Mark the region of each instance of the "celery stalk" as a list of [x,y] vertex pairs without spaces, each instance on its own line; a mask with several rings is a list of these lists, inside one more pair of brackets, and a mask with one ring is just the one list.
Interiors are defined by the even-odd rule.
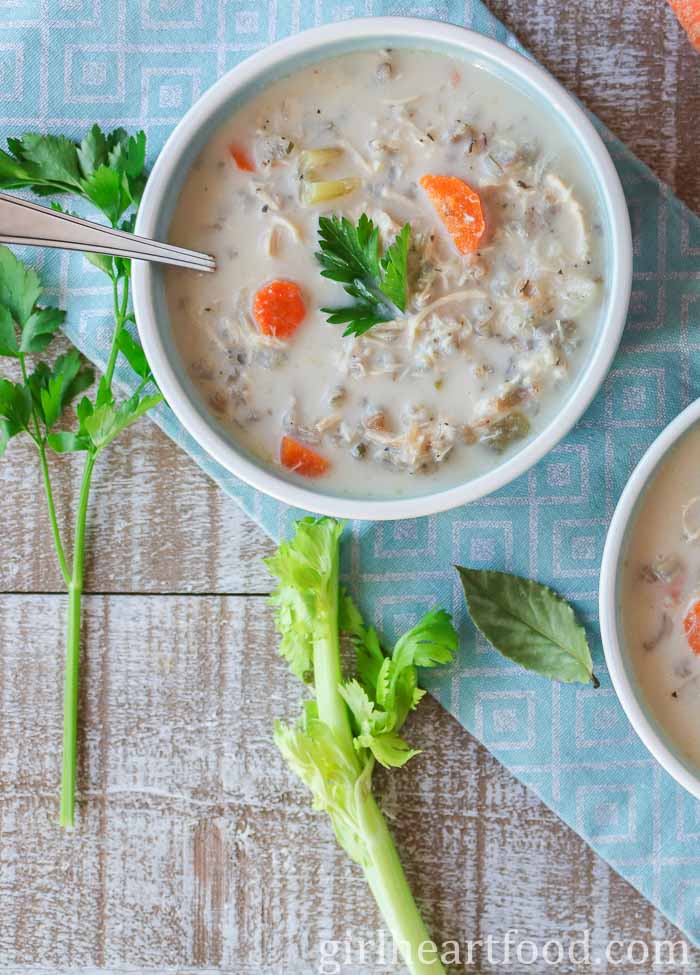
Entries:
[[[312,674],[315,700],[307,702],[302,719],[295,727],[276,722],[275,739],[286,761],[313,793],[314,807],[328,812],[338,840],[351,857],[362,866],[368,883],[387,926],[412,975],[444,975],[444,970],[411,892],[390,831],[371,791],[371,778],[376,760],[386,766],[403,766],[416,752],[397,734],[409,711],[417,705],[423,694],[417,686],[417,667],[449,662],[458,642],[448,614],[434,609],[398,641],[390,655],[384,654],[374,630],[365,626],[355,605],[339,585],[339,542],[343,525],[329,518],[297,522],[295,538],[282,544],[267,565],[280,582],[272,598],[281,639],[280,650],[296,675],[305,680]],[[356,649],[357,678],[344,682],[340,654],[340,632],[348,633]]]
[[361,181],[355,177],[345,177],[331,180],[306,181],[302,188],[302,202],[306,205],[312,205],[337,199],[353,192],[359,187]]

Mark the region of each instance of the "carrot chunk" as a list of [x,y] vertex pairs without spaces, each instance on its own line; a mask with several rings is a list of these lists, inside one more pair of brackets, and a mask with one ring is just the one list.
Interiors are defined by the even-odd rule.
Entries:
[[233,144],[229,146],[229,152],[239,170],[247,172],[255,172],[255,165],[252,158],[247,150],[239,146]]
[[485,228],[485,224],[480,197],[477,192],[457,177],[426,174],[420,179],[420,183],[443,224],[453,240],[458,251],[463,254],[471,253],[477,250]]
[[283,436],[280,449],[280,461],[283,466],[305,477],[317,477],[326,473],[330,465],[327,459],[289,436]]
[[700,2],[697,0],[669,0],[670,4],[694,47],[700,52]]
[[694,653],[700,655],[700,600],[696,600],[689,609],[683,621],[684,630],[688,644]]
[[294,282],[286,280],[274,280],[260,289],[255,296],[253,306],[253,313],[260,330],[263,334],[276,336],[278,338],[289,338],[297,329],[305,317],[306,309],[299,286]]

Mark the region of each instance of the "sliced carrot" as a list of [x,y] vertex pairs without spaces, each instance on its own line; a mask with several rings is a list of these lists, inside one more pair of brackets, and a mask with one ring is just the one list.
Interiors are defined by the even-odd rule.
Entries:
[[420,179],[420,183],[443,224],[453,240],[459,252],[464,254],[476,251],[485,229],[485,224],[480,197],[477,192],[457,177],[426,174]]
[[274,280],[260,289],[255,296],[253,304],[253,313],[262,334],[277,336],[277,338],[289,338],[297,329],[305,317],[306,309],[299,286],[294,282],[286,280]]
[[699,0],[669,0],[670,4],[694,47],[700,52],[700,4]]
[[243,148],[234,144],[229,146],[229,152],[239,170],[247,172],[255,172],[255,164],[250,154]]
[[280,460],[283,466],[305,477],[317,477],[326,473],[330,465],[327,459],[289,436],[283,436],[280,449]]
[[684,630],[688,644],[694,653],[700,655],[700,600],[696,600],[690,607],[683,621]]

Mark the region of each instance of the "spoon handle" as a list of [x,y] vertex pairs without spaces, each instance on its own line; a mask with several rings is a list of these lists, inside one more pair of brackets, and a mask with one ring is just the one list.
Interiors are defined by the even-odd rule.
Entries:
[[0,193],[0,242],[28,246],[34,246],[93,252],[178,266],[199,271],[214,271],[216,266],[213,257],[198,252],[162,243],[114,229],[42,206],[4,193]]

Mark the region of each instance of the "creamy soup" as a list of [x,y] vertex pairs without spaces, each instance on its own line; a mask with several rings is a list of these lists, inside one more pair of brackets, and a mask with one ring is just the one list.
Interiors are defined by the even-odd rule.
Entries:
[[[480,68],[429,51],[388,50],[356,53],[322,61],[270,85],[235,111],[204,149],[187,177],[171,224],[172,242],[216,255],[219,270],[213,275],[169,270],[167,292],[175,343],[201,399],[237,444],[263,462],[321,490],[360,496],[414,495],[449,487],[487,471],[537,433],[560,407],[588,351],[604,299],[603,246],[596,194],[581,158],[555,120],[520,93]],[[364,213],[377,229],[376,255],[406,246],[404,291],[393,302],[381,294],[382,319],[362,334],[344,334],[347,323],[329,324],[327,310],[356,304],[341,282],[320,274],[319,217],[345,217],[355,229]],[[378,292],[370,281],[370,307]]]
[[630,537],[623,565],[620,596],[625,645],[629,652],[639,684],[655,718],[679,750],[700,767],[700,572],[700,425],[684,436],[663,462],[643,496],[630,531]]

